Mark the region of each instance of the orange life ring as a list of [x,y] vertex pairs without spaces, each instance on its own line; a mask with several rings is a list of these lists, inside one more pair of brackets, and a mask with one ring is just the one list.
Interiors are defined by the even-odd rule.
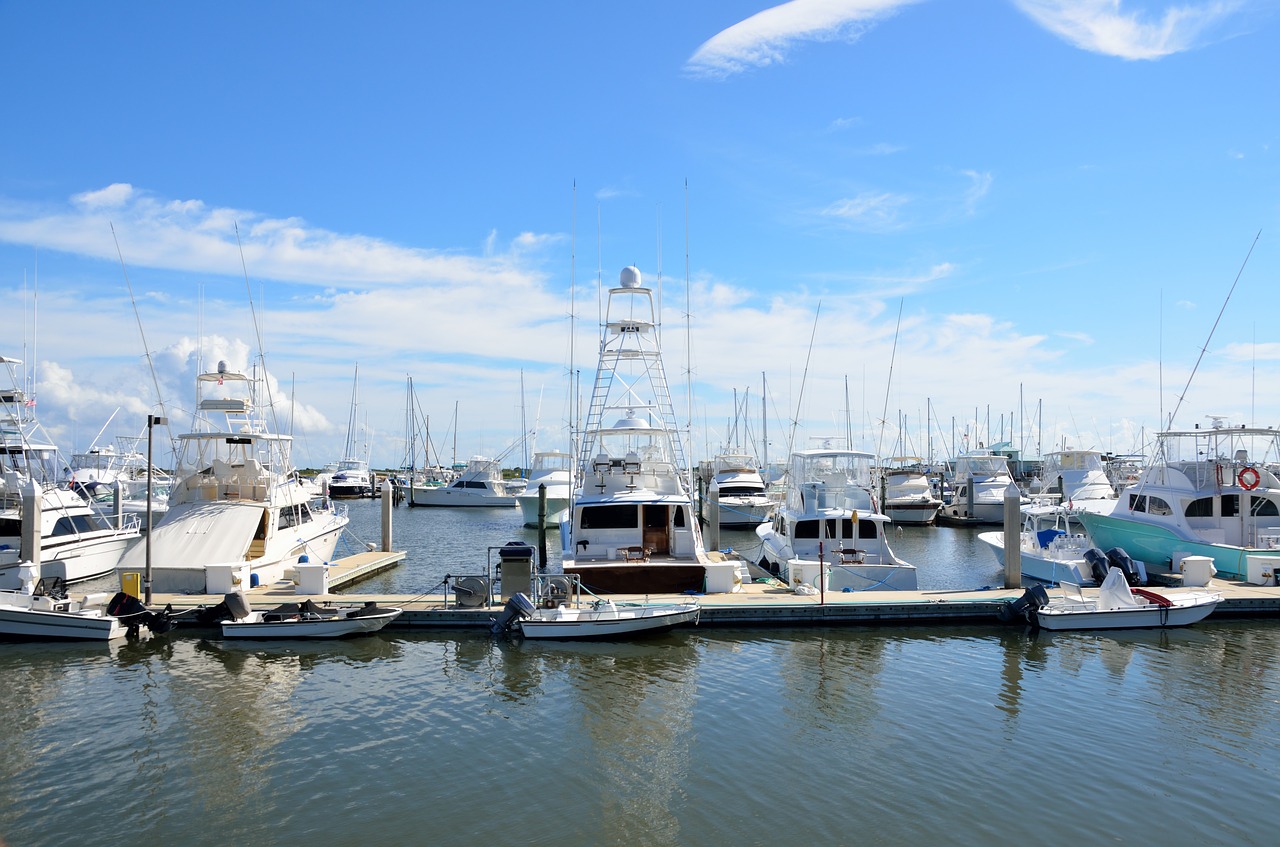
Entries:
[[1251,491],[1257,488],[1260,483],[1260,474],[1255,468],[1249,467],[1244,467],[1238,474],[1238,483],[1242,489]]

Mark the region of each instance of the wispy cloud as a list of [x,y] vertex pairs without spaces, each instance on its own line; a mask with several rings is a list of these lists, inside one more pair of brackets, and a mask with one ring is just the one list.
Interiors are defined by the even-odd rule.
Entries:
[[831,204],[822,211],[823,215],[854,227],[874,231],[884,231],[898,228],[901,224],[900,213],[910,200],[904,195],[887,192],[876,192],[866,191],[854,197],[841,199]]
[[805,41],[855,41],[878,22],[890,16],[900,8],[915,3],[919,0],[792,0],[786,3],[760,12],[720,32],[702,44],[686,62],[685,70],[696,77],[724,78],[753,67],[761,67],[782,62],[795,43]]
[[[253,275],[286,282],[324,284],[482,283],[520,275],[497,244],[496,233],[487,233],[483,258],[402,246],[364,235],[335,233],[309,224],[301,218],[273,218],[247,210],[208,206],[199,200],[167,200],[123,182],[71,196],[69,205],[50,210],[0,207],[0,241],[112,261],[117,258],[113,227],[118,236],[127,262],[131,265],[201,273],[241,274],[241,249]],[[528,248],[530,236],[522,234],[519,246]]]
[[1159,16],[1149,16],[1140,11],[1125,10],[1123,0],[1013,0],[1015,5],[1044,28],[1081,49],[1130,60],[1153,60],[1198,47],[1205,41],[1212,29],[1241,9],[1243,3],[1236,0],[1170,6]]

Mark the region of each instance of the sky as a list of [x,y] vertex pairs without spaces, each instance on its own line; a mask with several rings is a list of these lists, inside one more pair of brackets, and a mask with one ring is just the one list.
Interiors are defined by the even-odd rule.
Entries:
[[1141,453],[1161,426],[1193,427],[1218,414],[1237,424],[1280,425],[1280,273],[1280,5],[1259,0],[972,0],[831,0],[611,3],[418,2],[0,3],[0,116],[0,355],[23,360],[43,427],[67,453],[143,431],[147,414],[163,409],[176,433],[189,428],[197,366],[265,364],[279,428],[295,434],[295,463],[309,468],[342,458],[348,439],[380,469],[405,462],[409,379],[439,461],[505,454],[513,467],[532,449],[567,449],[574,372],[589,387],[598,353],[601,292],[630,264],[661,292],[665,368],[696,459],[739,445],[771,460],[830,436],[881,454],[944,457],[979,444],[1010,440],[1028,456],[1066,447]]

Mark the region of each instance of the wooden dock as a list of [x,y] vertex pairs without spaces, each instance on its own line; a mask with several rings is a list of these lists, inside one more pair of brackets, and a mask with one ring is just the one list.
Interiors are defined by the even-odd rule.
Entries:
[[[878,625],[1003,625],[998,613],[1007,602],[1022,596],[1023,589],[846,592],[828,592],[824,595],[798,595],[779,584],[755,582],[734,593],[702,595],[608,595],[616,603],[664,604],[696,601],[702,608],[699,626],[726,627],[869,626]],[[503,600],[497,596],[489,606],[461,606],[447,595],[298,594],[294,583],[287,581],[245,592],[252,608],[270,608],[283,602],[296,602],[309,597],[313,602],[348,605],[369,603],[404,608],[404,613],[387,629],[423,631],[440,630],[485,630],[502,610]],[[1225,596],[1212,617],[1280,617],[1280,589],[1214,579],[1211,587]],[[370,552],[333,562],[343,586],[397,563],[405,554]],[[203,595],[155,595],[153,606],[172,604],[174,611],[219,604],[223,596]]]

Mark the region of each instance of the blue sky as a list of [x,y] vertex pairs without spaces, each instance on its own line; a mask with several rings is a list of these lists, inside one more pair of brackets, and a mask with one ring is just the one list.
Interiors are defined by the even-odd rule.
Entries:
[[[598,335],[597,286],[634,262],[652,283],[662,271],[668,378],[679,386],[693,364],[693,455],[706,458],[728,438],[736,393],[749,401],[751,435],[761,435],[761,377],[767,377],[770,458],[809,438],[853,431],[858,447],[921,454],[1012,435],[1033,454],[1037,444],[1135,451],[1176,407],[1176,425],[1191,426],[1216,413],[1241,423],[1279,424],[1280,112],[1280,16],[1274,3],[1013,0],[675,3],[471,3],[0,4],[3,131],[0,140],[0,306],[8,317],[0,354],[34,362],[41,421],[66,449],[84,449],[118,408],[105,436],[137,433],[156,399],[142,334],[175,429],[190,419],[196,346],[241,368],[258,354],[250,291],[283,421],[292,395],[298,464],[317,466],[342,454],[356,362],[360,369],[358,418],[377,467],[402,461],[406,377],[412,377],[442,459],[452,459],[454,404],[458,458],[504,451],[526,420],[544,449],[565,447],[571,301],[577,306],[573,367],[593,374]],[[896,444],[899,415],[908,420],[909,444]]]

